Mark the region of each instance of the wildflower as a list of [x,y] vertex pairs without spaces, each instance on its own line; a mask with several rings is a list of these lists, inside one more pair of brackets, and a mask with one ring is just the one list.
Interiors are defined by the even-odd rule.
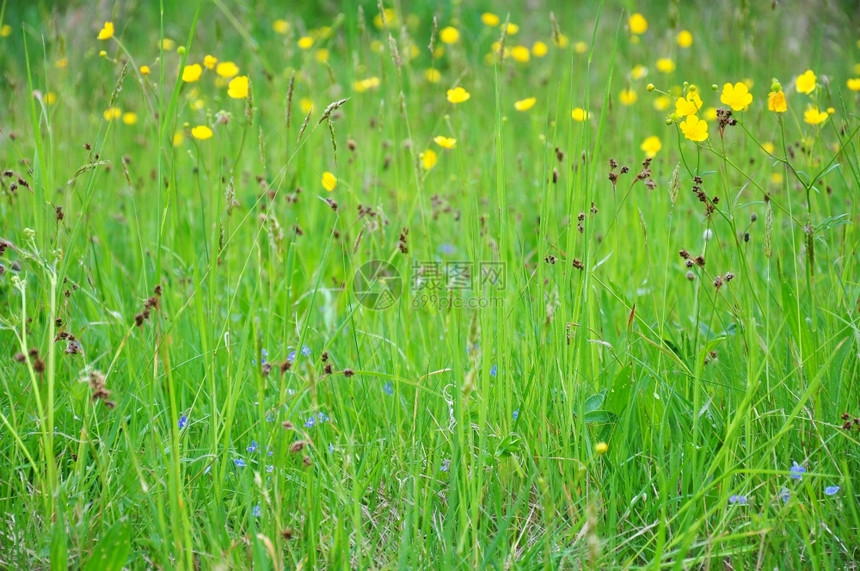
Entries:
[[329,58],[329,49],[322,48],[317,50],[315,54],[315,58],[319,63],[324,63],[328,62]]
[[514,410],[512,416],[514,421],[516,421],[518,418],[519,414],[519,410],[517,409],[518,410]]
[[234,465],[237,467],[241,468],[246,466],[246,462],[241,458],[238,458],[234,459]]
[[188,419],[186,415],[182,415],[178,420],[178,429],[180,430],[184,429],[187,425],[188,423]]
[[309,36],[303,36],[298,40],[297,44],[299,48],[303,50],[307,50],[311,48],[314,44],[314,39]]
[[306,356],[307,357],[311,356],[312,352],[312,350],[307,346],[303,346],[301,351],[302,355]]
[[51,105],[55,103],[57,99],[57,96],[55,92],[49,91],[45,93],[44,97],[44,101],[46,105]]
[[437,155],[432,149],[428,149],[419,155],[420,157],[422,168],[425,170],[429,170],[433,168],[437,162]]
[[456,139],[443,136],[435,136],[433,140],[436,144],[443,148],[447,149],[451,149],[455,147],[456,143]]
[[718,109],[712,106],[708,106],[704,111],[703,115],[706,121],[712,121],[718,119]]
[[180,131],[176,131],[178,132],[175,132],[172,138],[172,143],[174,147],[181,145],[184,140],[184,136],[182,132]]
[[700,119],[695,115],[688,115],[684,121],[680,125],[681,130],[687,139],[697,142],[704,142],[708,137],[708,126],[706,122]]
[[497,374],[498,368],[496,364],[493,364],[489,372],[490,376],[495,377]]
[[532,55],[536,57],[541,58],[545,56],[548,52],[548,47],[544,42],[540,41],[535,41],[532,46],[531,51]]
[[775,145],[771,142],[762,142],[762,147],[764,151],[771,155],[775,152]]
[[517,111],[526,111],[532,108],[536,102],[536,98],[532,97],[521,100],[515,102],[514,106]]
[[379,87],[380,83],[381,83],[379,78],[375,76],[360,80],[353,83],[353,89],[358,92],[362,92]]
[[100,50],[98,55],[102,58],[106,58],[107,56],[107,54],[106,50]]
[[12,33],[12,28],[9,24],[4,24],[0,29],[0,37],[9,37]]
[[213,133],[212,129],[205,125],[199,125],[192,128],[191,133],[192,137],[199,140],[206,140],[212,137]]
[[506,35],[511,36],[513,36],[517,34],[519,30],[519,26],[516,24],[512,23],[508,23],[506,28],[505,29]]
[[824,491],[825,495],[831,496],[834,495],[839,492],[840,488],[839,486],[827,486]]
[[[138,117],[136,113],[132,112],[127,112],[122,115],[122,120],[124,124],[129,125],[133,125],[137,123]],[[48,98],[46,96],[46,102],[48,102]],[[47,95],[51,95],[50,93]]]
[[630,77],[635,80],[641,79],[647,76],[648,72],[648,68],[638,63],[630,72]]
[[664,95],[659,95],[654,101],[653,105],[656,111],[664,111],[670,107],[671,103],[671,97]]
[[146,65],[141,65],[139,69],[140,73],[140,74],[145,76],[150,74],[150,67]]
[[272,473],[274,469],[274,466],[272,465],[266,465],[266,472],[268,473]]
[[445,472],[449,471],[450,463],[450,459],[444,459],[440,467],[440,471]]
[[211,55],[207,54],[204,58],[203,63],[204,67],[210,70],[213,70],[218,62],[217,58]]
[[167,51],[171,51],[175,48],[175,43],[172,39],[168,38],[164,38],[159,41],[158,46],[160,50]]
[[438,69],[431,68],[425,69],[424,75],[425,79],[430,83],[438,83],[441,78],[441,74]]
[[247,97],[249,92],[249,80],[248,76],[237,76],[230,81],[228,85],[228,96],[235,99],[243,99]]
[[773,112],[779,113],[783,113],[787,111],[787,104],[785,96],[780,86],[776,83],[777,89],[772,89],[768,97],[768,109]]
[[811,125],[818,125],[824,122],[829,116],[828,111],[822,111],[816,106],[809,105],[804,114],[804,121]]
[[788,489],[786,488],[782,488],[780,492],[779,496],[783,503],[787,503],[790,499],[790,493]]
[[289,30],[290,27],[288,22],[283,19],[278,19],[273,22],[272,26],[274,31],[279,34],[286,34]]
[[512,58],[516,61],[522,63],[527,63],[530,59],[530,52],[528,48],[522,45],[517,45],[511,49],[510,54]]
[[389,381],[384,385],[382,390],[385,394],[390,396],[393,395],[393,386],[391,382]]
[[690,98],[689,93],[687,97],[678,98],[675,103],[675,114],[681,117],[691,116],[696,114],[701,106],[700,102],[698,103]]
[[250,446],[247,447],[247,452],[251,453],[255,452],[258,447],[257,441],[253,440],[252,439]]
[[582,122],[588,119],[588,111],[578,107],[572,110],[572,117],[575,121]]
[[860,77],[856,78],[852,78],[847,80],[847,86],[849,90],[854,91],[860,91]]
[[635,13],[630,16],[628,23],[631,33],[638,35],[644,34],[647,31],[648,25],[647,21],[643,15],[639,13]]
[[[326,171],[322,174],[321,183],[324,189],[330,192],[335,189],[338,181],[335,175],[328,171]],[[293,351],[293,356],[295,354]]]
[[731,504],[747,505],[748,501],[747,496],[741,495],[730,495],[728,502]]
[[588,49],[588,45],[584,42],[583,41],[579,41],[574,44],[574,52],[578,54],[582,54],[586,53]]
[[458,104],[467,101],[470,97],[470,93],[463,88],[458,86],[457,88],[447,90],[447,97],[448,101],[454,104]]
[[486,12],[481,15],[481,20],[484,25],[491,27],[497,27],[500,23],[500,18],[495,13]]
[[108,40],[112,38],[114,34],[114,24],[110,21],[105,21],[103,28],[99,32],[97,38],[99,40]]
[[638,97],[635,91],[631,89],[625,89],[620,92],[619,97],[620,102],[624,105],[632,105],[638,98]]
[[116,107],[110,107],[104,111],[103,116],[105,120],[110,121],[120,118],[122,113],[120,109]]
[[595,446],[595,452],[599,455],[603,455],[607,453],[608,449],[608,444],[604,442],[598,442]]
[[226,79],[231,78],[235,76],[239,73],[239,68],[234,62],[230,61],[223,62],[217,63],[215,70],[217,75]]
[[443,43],[448,44],[454,44],[458,42],[460,35],[459,31],[453,27],[449,26],[442,29],[439,34],[440,39]]
[[252,516],[255,517],[260,517],[261,513],[261,506],[258,504],[253,507],[252,512]]
[[326,421],[330,420],[329,416],[327,415],[323,412],[319,412],[318,415],[318,419],[320,423],[326,422]]
[[793,479],[800,480],[802,479],[802,475],[806,472],[806,468],[800,465],[793,461],[793,465],[790,469],[790,477]]
[[678,34],[676,39],[678,46],[684,49],[688,48],[692,45],[693,41],[693,37],[691,33],[687,30],[681,30]]
[[311,428],[314,426],[315,422],[315,417],[311,416],[304,424],[305,428]]
[[814,72],[810,69],[809,69],[796,79],[796,88],[799,93],[808,94],[812,93],[816,86],[816,82],[817,78]]
[[744,83],[738,82],[733,85],[730,83],[726,83],[723,88],[720,99],[721,102],[730,106],[733,111],[743,111],[751,104],[753,97],[748,88]]
[[640,146],[640,149],[645,152],[647,158],[652,158],[662,149],[662,144],[659,137],[653,135],[648,137],[644,140]]
[[674,71],[676,67],[675,62],[670,58],[659,58],[656,63],[657,70],[663,73],[670,73]]

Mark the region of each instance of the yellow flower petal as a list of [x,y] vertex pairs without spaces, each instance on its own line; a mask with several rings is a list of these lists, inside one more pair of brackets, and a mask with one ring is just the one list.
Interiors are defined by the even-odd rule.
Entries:
[[249,92],[249,78],[246,76],[237,76],[230,81],[228,85],[228,96],[235,99],[243,99],[247,97]]
[[192,64],[184,67],[181,78],[183,82],[189,83],[198,81],[202,74],[202,66],[199,64]]
[[99,32],[97,38],[99,40],[107,40],[113,37],[114,33],[114,24],[110,21],[105,21],[103,28]]
[[445,149],[451,149],[455,147],[456,143],[456,139],[443,136],[435,136],[433,140],[436,144]]
[[458,104],[467,101],[470,97],[470,93],[463,88],[459,86],[453,89],[447,90],[447,97],[448,101],[454,104]]
[[213,133],[212,129],[205,125],[199,125],[191,128],[191,134],[195,139],[202,140],[206,140],[212,137]]
[[334,174],[328,171],[322,173],[321,184],[325,190],[331,192],[336,188],[338,180]]
[[535,105],[536,101],[536,97],[532,97],[521,100],[515,102],[514,106],[517,111],[526,111],[530,109]]

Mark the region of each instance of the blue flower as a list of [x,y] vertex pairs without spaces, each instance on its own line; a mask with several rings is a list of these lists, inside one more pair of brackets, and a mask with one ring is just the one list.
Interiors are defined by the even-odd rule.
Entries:
[[489,374],[494,377],[497,375],[497,366],[495,363],[491,368]]
[[[261,348],[261,363],[264,364],[266,363],[266,358],[268,357],[268,353],[267,349],[263,348],[262,350]],[[256,364],[256,359],[252,359],[252,364]]]
[[315,417],[311,416],[304,424],[305,428],[311,428],[314,426],[315,422]]
[[322,423],[327,421],[330,420],[328,416],[323,412],[319,412],[318,415],[318,421]]
[[312,352],[310,348],[307,346],[303,346],[301,352],[304,356],[308,357],[311,356]]
[[440,471],[447,472],[449,469],[450,463],[450,459],[444,459],[440,467]]
[[827,486],[824,491],[825,495],[831,496],[834,495],[839,492],[840,488],[839,486]]
[[253,517],[260,517],[261,513],[261,508],[259,504],[258,504],[253,507],[252,512]]
[[274,466],[272,465],[267,465],[266,468],[266,472],[268,473],[272,473],[274,469]]
[[287,356],[287,361],[291,363],[294,362],[296,354],[295,350],[293,350],[289,352]]
[[383,392],[387,395],[393,395],[393,386],[391,382],[389,380],[383,387]]
[[518,409],[514,411],[513,412],[513,420],[517,420],[519,415],[519,411]]
[[790,469],[790,477],[793,479],[800,480],[802,479],[802,475],[806,472],[806,468],[800,465],[793,461],[793,465]]
[[741,495],[730,495],[728,502],[731,504],[747,505],[748,501],[747,496]]
[[237,458],[235,459],[234,460],[234,465],[241,468],[246,466],[246,462],[241,458]]
[[183,415],[179,418],[178,422],[178,426],[179,430],[180,430],[184,429],[187,425],[188,421],[187,415]]
[[258,446],[257,442],[254,440],[252,440],[250,445],[247,449],[248,453],[254,453]]
[[783,503],[787,503],[790,499],[790,493],[788,489],[786,488],[782,488],[779,495],[780,499],[782,499]]
[[329,454],[332,454],[334,451],[334,447],[332,443],[330,443],[328,447]]

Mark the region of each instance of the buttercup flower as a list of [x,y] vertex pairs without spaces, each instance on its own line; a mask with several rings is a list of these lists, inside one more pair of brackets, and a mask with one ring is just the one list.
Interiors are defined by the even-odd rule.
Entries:
[[493,13],[486,12],[482,14],[481,19],[484,25],[491,27],[497,27],[500,23],[500,17]]
[[325,190],[330,192],[335,189],[338,181],[335,175],[330,172],[326,171],[322,174],[321,183]]
[[544,42],[540,41],[535,41],[532,46],[532,55],[539,58],[543,57],[547,54],[548,50],[548,46]]
[[630,72],[630,77],[635,80],[641,79],[647,76],[648,72],[648,68],[638,63]]
[[210,70],[213,70],[218,62],[217,58],[211,55],[207,54],[204,58],[203,63],[204,67]]
[[693,42],[693,37],[691,33],[687,30],[681,30],[678,34],[676,39],[678,46],[685,49],[690,47]]
[[235,76],[239,73],[239,68],[234,62],[230,61],[223,62],[217,63],[215,71],[217,75],[226,79],[231,78]]
[[122,115],[122,120],[124,124],[129,125],[133,125],[137,123],[138,117],[136,113],[132,112],[127,112]]
[[678,116],[683,117],[696,114],[702,105],[702,101],[696,90],[689,90],[685,97],[678,98],[675,103],[675,112]]
[[105,120],[110,121],[120,118],[122,114],[120,109],[116,107],[110,107],[104,111],[103,116]]
[[314,44],[314,39],[309,36],[303,36],[298,40],[297,44],[299,48],[303,50],[307,50],[311,48]]
[[604,453],[605,455],[608,450],[608,444],[604,442],[598,442],[595,446],[595,452],[599,455],[603,455]]
[[7,37],[11,36],[12,32],[12,28],[9,24],[4,24],[0,29],[0,37]]
[[700,119],[695,115],[688,115],[684,121],[680,123],[681,130],[687,139],[696,142],[704,142],[708,137],[708,126],[706,122]]
[[282,19],[278,19],[273,22],[272,26],[274,31],[279,34],[286,34],[289,30],[289,24],[286,20]]
[[784,93],[780,88],[779,90],[771,91],[768,97],[768,109],[773,112],[779,113],[783,113],[787,111],[787,102]]
[[108,40],[112,38],[114,34],[114,24],[110,21],[105,21],[103,28],[99,32],[97,38],[99,40]]
[[433,168],[437,162],[437,156],[435,152],[431,149],[427,149],[426,151],[420,154],[420,158],[423,170],[429,170]]
[[646,153],[646,157],[652,158],[662,149],[662,144],[659,137],[653,135],[646,138],[641,144],[640,149]]
[[458,42],[460,35],[459,31],[453,27],[449,26],[441,29],[439,36],[441,41],[446,44],[454,44]]
[[619,97],[619,101],[624,105],[631,105],[637,101],[638,97],[635,91],[631,89],[625,89],[620,92]]
[[515,102],[514,106],[517,111],[526,111],[532,108],[536,102],[536,98],[534,97],[521,100]]
[[648,25],[647,21],[643,15],[639,13],[635,13],[630,16],[628,23],[630,30],[633,34],[639,35],[643,34],[647,31]]
[[829,116],[828,111],[822,111],[816,106],[810,105],[804,113],[804,121],[811,125],[818,125],[826,121]]
[[724,85],[720,100],[723,103],[730,106],[733,111],[743,111],[751,104],[753,97],[748,88],[744,83],[738,82],[733,85],[729,82]]
[[656,66],[659,71],[663,73],[670,73],[674,71],[676,67],[675,62],[670,58],[661,58],[656,61]]
[[527,63],[530,59],[530,51],[526,46],[518,45],[510,49],[510,54],[512,58],[516,61],[522,63]]
[[849,90],[854,91],[860,91],[860,77],[856,78],[852,78],[847,80],[847,86]]
[[817,78],[814,72],[810,68],[796,79],[796,88],[799,93],[808,94],[812,93],[816,87]]
[[438,83],[441,78],[441,74],[438,69],[431,68],[425,69],[424,75],[425,79],[430,83]]
[[506,35],[511,36],[515,35],[518,33],[519,27],[517,24],[512,23],[508,23],[506,29]]
[[447,97],[448,101],[454,104],[458,104],[467,101],[470,97],[470,93],[463,88],[459,86],[453,89],[447,90]]
[[141,65],[139,69],[141,75],[148,75],[150,74],[150,70],[149,66],[145,65]]
[[246,76],[237,76],[230,81],[228,85],[228,96],[235,99],[243,99],[247,97],[249,92],[249,78]]
[[588,113],[585,109],[581,108],[574,108],[572,111],[572,117],[575,121],[582,122],[588,119]]
[[184,67],[181,78],[183,82],[189,83],[198,81],[202,74],[202,66],[199,64],[191,64]]
[[206,140],[212,137],[213,133],[212,129],[205,125],[199,125],[191,128],[191,134],[195,139],[202,140]]
[[451,149],[455,147],[456,143],[456,139],[443,136],[435,136],[433,140],[436,144],[445,149]]

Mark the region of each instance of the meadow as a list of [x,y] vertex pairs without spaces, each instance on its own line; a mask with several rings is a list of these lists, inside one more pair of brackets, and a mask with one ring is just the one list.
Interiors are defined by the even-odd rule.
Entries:
[[857,569],[860,556],[860,292],[857,227],[860,222],[860,12],[854,2],[604,1],[275,3],[256,0],[42,2],[0,4],[0,568],[43,569]]

